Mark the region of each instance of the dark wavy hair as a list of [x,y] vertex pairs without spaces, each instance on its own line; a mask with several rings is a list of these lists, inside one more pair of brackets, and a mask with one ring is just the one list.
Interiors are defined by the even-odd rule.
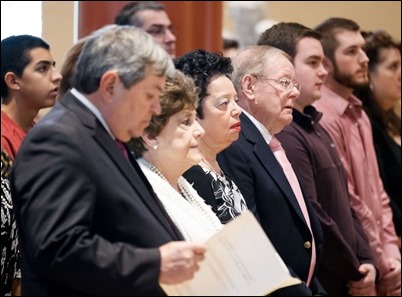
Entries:
[[210,94],[207,94],[207,89],[213,77],[223,75],[231,79],[231,76],[233,69],[230,58],[226,57],[219,53],[213,53],[200,49],[188,53],[173,60],[176,68],[193,79],[195,84],[198,89],[198,101],[197,116],[201,119],[203,119],[203,112],[202,103],[204,98]]

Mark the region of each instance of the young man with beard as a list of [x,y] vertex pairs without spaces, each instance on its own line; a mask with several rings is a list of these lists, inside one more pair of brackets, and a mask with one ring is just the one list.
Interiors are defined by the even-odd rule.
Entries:
[[328,76],[322,89],[322,98],[313,105],[323,113],[322,124],[331,135],[338,150],[347,172],[349,197],[351,206],[356,212],[369,239],[371,249],[379,271],[377,286],[377,293],[381,296],[401,296],[401,258],[389,203],[389,197],[384,190],[379,173],[373,142],[371,127],[369,119],[362,107],[361,101],[352,94],[354,89],[368,84],[368,58],[363,49],[365,41],[359,30],[359,26],[352,20],[340,18],[330,18],[314,28],[324,36],[322,42],[325,55],[324,64],[328,72]]

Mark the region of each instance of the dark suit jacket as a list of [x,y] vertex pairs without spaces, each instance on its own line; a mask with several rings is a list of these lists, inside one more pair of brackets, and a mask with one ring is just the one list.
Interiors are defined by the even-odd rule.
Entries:
[[[267,235],[283,260],[293,274],[305,282],[308,276],[311,256],[311,248],[305,248],[304,243],[312,241],[312,235],[304,219],[301,209],[281,167],[261,134],[247,116],[241,114],[242,129],[238,140],[218,155],[218,161],[222,168],[231,175],[244,197],[250,210],[256,215]],[[304,284],[289,287],[276,291],[272,295],[297,296],[305,296],[326,293],[315,276],[308,289]],[[320,248],[322,240],[322,233],[320,225],[308,201],[306,203],[317,248],[317,261],[319,260]]]
[[159,246],[173,240],[182,240],[182,237],[159,204],[149,184],[131,155],[131,164],[126,160],[114,141],[94,115],[69,92],[62,99],[39,124],[30,131],[19,151],[12,177],[12,190],[21,240],[22,260],[22,294],[30,295],[164,295],[158,284],[160,264]]

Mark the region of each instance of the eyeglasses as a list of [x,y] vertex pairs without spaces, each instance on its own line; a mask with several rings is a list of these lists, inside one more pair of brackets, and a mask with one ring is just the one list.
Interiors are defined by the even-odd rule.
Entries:
[[258,79],[263,80],[270,81],[274,81],[278,84],[282,86],[283,89],[287,91],[291,91],[294,87],[295,88],[300,92],[301,91],[301,87],[299,83],[292,81],[286,78],[276,79],[271,78],[267,78],[262,76],[252,75]]
[[153,25],[150,29],[146,30],[147,33],[154,37],[162,37],[166,35],[169,30],[170,34],[175,35],[175,31],[173,27],[174,26]]

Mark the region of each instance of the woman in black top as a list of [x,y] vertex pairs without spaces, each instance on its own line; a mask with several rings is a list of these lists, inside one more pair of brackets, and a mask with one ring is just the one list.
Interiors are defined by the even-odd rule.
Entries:
[[363,102],[364,107],[370,119],[372,126],[374,143],[381,177],[386,191],[390,197],[396,231],[400,240],[401,234],[401,186],[400,182],[401,178],[401,117],[396,113],[395,108],[401,99],[401,49],[400,44],[393,40],[391,36],[384,31],[376,31],[374,32],[361,32],[366,39],[365,51],[370,60],[369,63],[369,69],[370,85],[363,89],[357,90],[356,94]]
[[230,177],[222,171],[216,159],[217,154],[237,140],[240,132],[240,117],[241,110],[237,103],[237,95],[230,77],[233,68],[230,59],[221,55],[201,50],[197,50],[186,54],[174,60],[176,68],[192,78],[199,90],[199,99],[197,111],[197,120],[205,131],[205,135],[200,141],[199,146],[202,156],[201,162],[187,171],[184,176],[193,186],[200,195],[218,216],[222,223],[226,223],[248,209],[240,191]]

